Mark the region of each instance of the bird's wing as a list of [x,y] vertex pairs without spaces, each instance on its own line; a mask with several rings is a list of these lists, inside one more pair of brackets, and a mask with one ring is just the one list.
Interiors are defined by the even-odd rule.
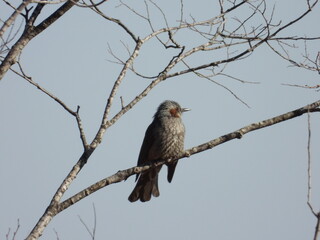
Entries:
[[[154,130],[155,125],[154,122],[152,122],[147,129],[145,135],[140,151],[138,160],[137,164],[138,166],[143,164],[149,161],[150,159],[150,149],[153,148],[153,145],[155,141]],[[139,176],[139,174],[138,173],[136,179],[137,180]]]

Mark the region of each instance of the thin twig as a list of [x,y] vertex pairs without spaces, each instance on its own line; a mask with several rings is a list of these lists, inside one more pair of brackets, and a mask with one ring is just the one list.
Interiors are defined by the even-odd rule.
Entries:
[[[33,81],[31,77],[29,77],[24,74],[22,74],[11,68],[10,69],[11,71],[28,81],[28,82],[36,87],[41,91],[47,95],[61,105],[65,110],[71,114],[71,115],[76,116],[76,112],[72,111],[64,102],[57,97],[55,96],[47,90],[39,85],[39,84]],[[20,64],[19,63],[20,69],[22,69]]]
[[95,238],[96,228],[96,222],[97,224],[96,219],[97,221],[96,216],[96,211],[94,203],[93,202],[93,207],[94,219],[94,223],[93,230],[91,231],[88,226],[80,216],[78,214],[78,217],[80,221],[84,226],[89,234],[92,240],[96,239]]
[[92,3],[92,6],[89,6],[90,8],[104,18],[119,25],[119,26],[127,32],[136,43],[138,42],[138,37],[136,37],[134,33],[124,24],[118,19],[107,16],[101,12],[101,10],[97,7],[98,6],[93,4],[92,0],[89,1]]
[[53,228],[53,230],[56,236],[56,240],[59,240],[60,239],[57,231]]
[[[230,89],[222,84],[216,81],[215,81],[209,77],[197,71],[192,71],[194,74],[201,78],[202,78],[206,79],[215,84],[225,89],[226,90],[236,98],[236,99],[249,108],[251,107],[239,97]],[[190,68],[187,63],[183,60],[181,61],[184,63],[190,70]]]
[[16,229],[13,234],[12,240],[15,240],[16,238],[16,236],[20,227],[20,222],[18,218],[17,221],[17,225]]
[[[12,240],[15,240],[16,238],[16,236],[20,227],[20,222],[18,218],[17,221],[17,226],[14,232],[13,233]],[[11,229],[12,228],[9,228],[7,233],[6,236],[6,240],[9,240]]]
[[302,85],[290,84],[286,84],[285,83],[281,84],[281,85],[293,87],[305,88],[310,89],[316,89],[320,88],[320,85],[308,86],[310,85]]
[[239,78],[226,74],[221,72],[222,73],[215,74],[218,75],[224,76],[226,77],[237,81],[245,84],[260,84],[260,82],[253,81],[249,81],[243,80]]

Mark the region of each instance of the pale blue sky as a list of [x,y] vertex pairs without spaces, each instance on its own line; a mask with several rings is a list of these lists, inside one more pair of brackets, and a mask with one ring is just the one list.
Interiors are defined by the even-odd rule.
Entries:
[[[201,239],[240,240],[257,239],[261,240],[278,239],[313,239],[315,220],[307,206],[307,117],[303,116],[265,129],[246,134],[241,140],[232,141],[179,162],[172,184],[166,182],[166,168],[161,171],[159,184],[160,196],[146,203],[130,203],[127,198],[134,186],[133,176],[124,182],[107,187],[90,196],[56,216],[44,232],[43,239],[56,239],[54,229],[61,239],[91,239],[78,218],[78,214],[89,226],[93,225],[92,202],[96,205],[97,217],[96,239]],[[319,85],[319,75],[313,72],[291,67],[264,45],[245,60],[229,64],[225,73],[247,81],[257,81],[261,84],[243,84],[227,78],[219,77],[214,80],[227,86],[252,108],[247,108],[224,89],[208,81],[189,74],[163,82],[107,131],[103,141],[67,192],[64,199],[92,184],[118,171],[135,165],[144,134],[159,103],[167,99],[177,100],[183,107],[192,108],[183,117],[187,132],[185,144],[186,148],[200,144],[249,124],[287,112],[319,100],[319,91],[283,86],[281,83]],[[0,164],[0,179],[2,192],[0,215],[0,239],[4,239],[9,227],[15,229],[17,219],[21,220],[17,239],[23,239],[30,231],[44,211],[56,189],[82,153],[82,147],[75,119],[59,105],[27,82],[9,71],[0,84]],[[27,74],[35,81],[58,97],[74,110],[78,104],[89,143],[98,129],[107,97],[121,67],[109,62],[108,43],[118,56],[125,59],[127,53],[120,41],[132,48],[133,42],[120,27],[106,21],[88,9],[74,8],[48,29],[30,42],[20,58]],[[153,41],[143,48],[135,66],[139,70],[148,75],[157,75],[168,57]],[[319,155],[320,130],[318,113],[311,116],[312,131],[313,185],[313,203],[319,202],[320,194]],[[109,0],[104,6],[106,13],[121,19],[141,37],[149,33],[148,25],[119,5],[118,1]],[[112,113],[116,113],[120,108],[120,95],[127,102],[137,95],[150,82],[129,73],[117,96]],[[219,11],[213,0],[185,1],[185,19],[191,21],[190,14],[198,20],[206,19]],[[274,20],[289,22],[296,12],[301,12],[306,1],[300,0],[277,1]],[[301,23],[284,33],[301,36],[320,36],[320,31],[314,26],[319,20],[319,7]],[[179,1],[167,1],[161,3],[171,25],[176,25],[179,18]],[[0,8],[1,19],[5,19],[11,12],[2,2]],[[137,1],[130,3],[138,10],[144,13],[144,1]],[[162,20],[157,20],[160,15],[155,14],[155,28],[165,27]],[[309,49],[312,54],[319,51],[319,44],[313,43]],[[190,45],[193,39],[181,34],[180,39]],[[193,58],[194,64],[207,59]],[[291,56],[297,56],[301,53],[294,49]],[[50,11],[50,6],[45,8],[44,14]],[[213,54],[209,58],[219,58]]]

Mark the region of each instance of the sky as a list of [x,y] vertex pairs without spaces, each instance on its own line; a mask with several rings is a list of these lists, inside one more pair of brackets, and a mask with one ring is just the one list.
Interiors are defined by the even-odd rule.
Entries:
[[[135,184],[133,176],[126,181],[103,188],[57,215],[44,231],[42,239],[91,239],[80,218],[92,229],[94,222],[93,204],[96,211],[96,239],[192,239],[291,239],[313,239],[316,220],[307,205],[307,161],[308,119],[306,115],[247,134],[241,139],[231,141],[204,152],[179,161],[172,184],[166,182],[166,167],[161,171],[159,179],[160,196],[145,203],[130,203],[127,199]],[[162,82],[106,132],[101,143],[65,194],[63,200],[96,182],[121,170],[135,166],[145,131],[150,123],[158,105],[167,98],[193,110],[182,115],[186,130],[185,149],[193,147],[250,124],[288,112],[319,100],[319,92],[313,89],[287,86],[283,84],[319,85],[319,74],[292,66],[263,45],[247,58],[227,65],[224,73],[251,83],[244,83],[219,75],[213,79],[232,90],[248,107],[219,85],[190,73]],[[0,83],[0,178],[2,193],[0,200],[0,239],[4,239],[9,230],[13,232],[19,219],[20,226],[16,239],[24,239],[44,212],[57,188],[82,154],[82,145],[75,119],[58,104],[35,87],[9,71]],[[74,111],[80,105],[80,114],[88,142],[92,140],[98,130],[110,90],[120,71],[122,66],[109,61],[114,59],[108,49],[124,61],[128,56],[126,46],[132,51],[134,43],[123,30],[88,9],[75,7],[45,31],[30,42],[21,54],[21,62],[25,72],[36,82],[59,98]],[[149,76],[157,75],[169,59],[176,54],[175,50],[164,50],[155,39],[144,46],[135,64],[135,70]],[[319,135],[320,126],[318,112],[311,115],[312,203],[315,209],[319,209],[320,190]],[[107,15],[121,19],[141,39],[151,32],[147,22],[130,11],[118,1],[109,0],[101,7]],[[111,115],[121,110],[120,95],[127,104],[149,84],[150,80],[128,73],[121,86],[115,100]],[[216,15],[220,10],[213,0],[184,1],[184,19],[189,22],[206,19]],[[299,0],[268,2],[268,13],[274,8],[274,22],[283,23],[288,22],[305,9],[306,1]],[[313,24],[319,21],[319,5],[309,16],[280,35],[316,37],[320,34]],[[180,17],[179,1],[154,1],[163,9],[169,25],[176,26]],[[203,54],[190,59],[190,65],[225,57],[223,52]],[[184,31],[176,37],[189,48],[199,41],[197,34]],[[158,10],[149,2],[149,6],[155,30],[166,26]],[[290,49],[290,56],[300,59],[304,51],[304,43],[294,42],[295,46],[303,47]],[[145,3],[141,1],[126,2],[138,12],[146,14]],[[0,2],[0,19],[6,19],[11,13],[11,8]],[[320,43],[314,42],[307,46],[311,56],[316,56]],[[46,6],[41,16],[42,20],[55,9],[55,5]],[[238,11],[236,16],[244,20],[248,13],[244,11]],[[226,20],[230,28],[236,19],[230,17]],[[258,25],[261,19],[253,18],[251,24]],[[16,7],[20,1],[11,1]],[[288,11],[288,4],[295,5]]]

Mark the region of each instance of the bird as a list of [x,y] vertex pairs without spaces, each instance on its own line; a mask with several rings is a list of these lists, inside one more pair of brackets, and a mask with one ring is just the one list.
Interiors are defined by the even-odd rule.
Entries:
[[[143,142],[140,151],[137,164],[138,166],[143,164],[160,160],[165,160],[177,156],[184,151],[185,126],[182,121],[182,113],[191,110],[188,108],[182,108],[176,101],[166,100],[159,105],[151,123],[146,130]],[[136,175],[136,185],[132,192],[127,199],[131,202],[134,202],[138,200],[145,202],[150,200],[152,195],[157,198],[160,194],[158,186],[158,175],[161,169],[162,165]],[[177,165],[177,161],[166,163],[168,170],[167,179],[169,183],[171,182]]]

